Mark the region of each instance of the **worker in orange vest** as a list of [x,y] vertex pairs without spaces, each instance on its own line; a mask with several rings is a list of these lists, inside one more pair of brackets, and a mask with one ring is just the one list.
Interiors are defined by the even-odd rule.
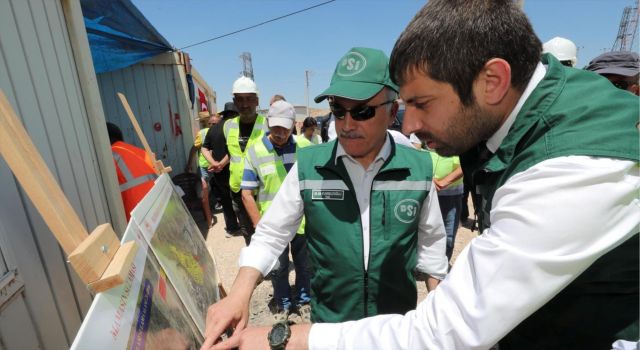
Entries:
[[127,222],[130,220],[131,212],[140,201],[154,185],[154,181],[157,177],[151,158],[144,150],[123,141],[122,131],[115,124],[107,123],[107,127],[109,135],[113,157],[125,211]]

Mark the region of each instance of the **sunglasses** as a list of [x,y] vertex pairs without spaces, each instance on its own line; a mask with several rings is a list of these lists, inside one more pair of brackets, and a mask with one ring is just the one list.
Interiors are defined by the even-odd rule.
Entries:
[[378,108],[392,103],[396,100],[390,100],[380,104],[371,106],[369,105],[362,105],[349,109],[347,109],[339,104],[334,102],[330,104],[331,113],[338,119],[343,120],[348,112],[350,113],[352,119],[358,121],[362,121],[367,120],[375,116],[377,107]]
[[612,81],[611,83],[616,87],[623,90],[627,90],[630,84],[629,82],[622,80],[618,80],[620,81]]

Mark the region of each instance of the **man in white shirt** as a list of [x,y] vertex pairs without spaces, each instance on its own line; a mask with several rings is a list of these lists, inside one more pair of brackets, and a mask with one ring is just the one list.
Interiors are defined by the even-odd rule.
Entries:
[[[446,279],[415,310],[402,315],[381,315],[353,322],[292,326],[286,349],[488,349],[498,342],[501,349],[606,349],[617,340],[638,341],[638,228],[640,224],[640,192],[638,121],[638,99],[593,74],[565,67],[548,54],[541,57],[541,44],[525,15],[509,0],[430,0],[399,37],[391,56],[390,71],[407,106],[402,131],[415,134],[443,156],[461,154],[465,177],[470,175],[483,198],[481,234],[462,251]],[[263,328],[248,328],[239,339],[240,348],[267,349],[266,343],[248,340],[267,331]]]
[[[305,232],[313,275],[311,281],[311,321],[316,322],[342,322],[379,314],[408,312],[417,304],[415,272],[427,275],[427,288],[432,291],[447,272],[447,260],[445,256],[445,235],[436,195],[431,189],[433,171],[430,156],[411,147],[396,144],[386,130],[395,118],[397,87],[389,80],[387,56],[380,50],[353,47],[338,63],[330,87],[315,99],[317,103],[327,97],[336,122],[339,140],[300,149],[297,159],[281,186],[270,207],[258,224],[250,245],[241,252],[239,272],[228,297],[210,307],[207,318],[206,349],[229,324],[239,330],[246,325],[250,297],[257,280],[269,272],[283,248],[293,237],[303,215],[306,219]],[[270,339],[273,348],[284,348],[287,339]],[[273,327],[289,326],[279,324]]]

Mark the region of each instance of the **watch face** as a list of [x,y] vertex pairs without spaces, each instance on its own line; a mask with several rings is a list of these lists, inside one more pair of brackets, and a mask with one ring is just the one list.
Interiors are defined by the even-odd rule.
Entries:
[[281,323],[276,323],[273,327],[270,333],[269,334],[269,341],[270,345],[279,345],[286,341],[287,333],[286,325],[285,325]]

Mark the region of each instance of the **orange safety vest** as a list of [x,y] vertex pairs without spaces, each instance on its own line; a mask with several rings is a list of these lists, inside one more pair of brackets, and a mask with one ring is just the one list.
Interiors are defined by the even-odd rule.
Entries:
[[129,221],[131,212],[139,202],[153,186],[157,176],[149,158],[145,151],[132,145],[119,141],[112,144],[111,147],[119,183],[127,221]]

